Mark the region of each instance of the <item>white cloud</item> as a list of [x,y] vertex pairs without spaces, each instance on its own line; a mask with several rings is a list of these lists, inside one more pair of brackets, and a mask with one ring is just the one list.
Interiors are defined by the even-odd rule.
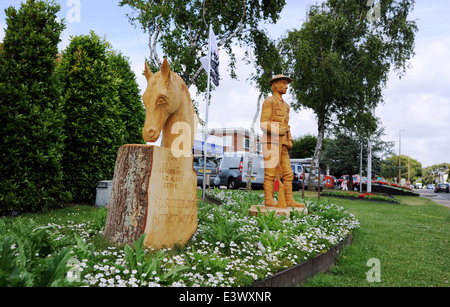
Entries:
[[398,138],[400,129],[406,129],[402,134],[402,153],[420,161],[425,166],[446,162],[450,162],[450,127],[449,123],[450,113],[450,63],[446,59],[450,59],[450,36],[435,36],[431,38],[422,38],[417,41],[416,55],[411,61],[411,68],[401,80],[392,75],[385,93],[385,104],[377,109],[377,114],[382,120],[389,138],[397,142],[396,151],[398,153]]

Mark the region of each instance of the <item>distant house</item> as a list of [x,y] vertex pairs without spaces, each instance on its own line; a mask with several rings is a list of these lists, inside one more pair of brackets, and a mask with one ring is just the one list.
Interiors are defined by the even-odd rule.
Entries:
[[[208,137],[207,141],[208,145],[207,150],[208,155],[213,155],[217,156],[229,152],[250,152],[250,130],[243,128],[214,128],[212,129],[208,129]],[[194,145],[194,155],[202,154],[203,147],[204,129],[199,129],[195,138]],[[261,136],[260,134],[256,134],[254,142],[254,146],[256,154],[262,154]]]
[[445,169],[447,170],[439,171],[437,173],[437,177],[436,182],[439,183],[444,183],[448,182],[448,179],[449,169]]

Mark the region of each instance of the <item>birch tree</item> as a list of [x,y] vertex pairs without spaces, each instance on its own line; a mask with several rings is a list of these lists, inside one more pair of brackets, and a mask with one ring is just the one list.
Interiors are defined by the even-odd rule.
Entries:
[[[291,31],[283,38],[282,49],[290,75],[293,79],[291,87],[295,100],[291,105],[294,109],[309,108],[315,112],[317,120],[318,138],[310,173],[314,174],[319,164],[325,132],[328,127],[333,126],[358,127],[358,134],[369,135],[376,130],[376,117],[373,111],[377,105],[383,102],[382,90],[385,86],[391,71],[396,72],[400,77],[405,73],[409,59],[414,55],[414,41],[417,27],[415,22],[408,20],[408,15],[413,8],[413,0],[385,0],[381,1],[365,0],[330,0],[318,5],[312,5],[308,11],[306,20],[300,28]],[[308,187],[314,188],[314,176],[309,176]]]
[[285,4],[285,0],[149,0],[121,0],[119,5],[132,7],[133,13],[127,15],[132,24],[141,28],[148,36],[149,55],[148,60],[151,71],[157,71],[161,66],[163,57],[167,57],[171,65],[171,69],[180,75],[188,87],[195,85],[199,93],[206,93],[207,77],[201,65],[199,59],[207,54],[209,24],[211,24],[218,41],[218,47],[228,53],[231,59],[229,66],[231,77],[235,77],[235,69],[236,58],[232,48],[233,42],[242,42],[247,39],[252,29],[256,29],[261,21],[274,23],[279,19],[281,11]]

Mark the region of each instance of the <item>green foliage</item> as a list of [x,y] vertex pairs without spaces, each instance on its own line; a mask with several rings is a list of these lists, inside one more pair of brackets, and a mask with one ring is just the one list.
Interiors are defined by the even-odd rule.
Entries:
[[288,242],[288,238],[286,237],[286,233],[280,232],[276,232],[264,231],[260,236],[261,243],[266,247],[271,249],[272,251],[276,251],[280,249],[285,246]]
[[61,7],[53,2],[37,1],[26,1],[19,10],[11,6],[5,10],[7,27],[0,56],[0,139],[1,162],[0,167],[0,215],[13,210],[22,211],[39,210],[70,198],[70,194],[63,192],[61,163],[64,141],[63,124],[65,119],[62,110],[61,85],[54,72],[56,64],[57,46],[60,41],[60,36],[65,27],[64,23],[57,21],[56,14]]
[[229,66],[231,76],[235,76],[235,55],[232,49],[233,39],[242,42],[250,32],[249,30],[256,29],[261,21],[266,21],[274,23],[278,20],[281,11],[285,4],[285,0],[256,0],[250,1],[232,0],[208,1],[190,0],[178,0],[158,2],[150,2],[143,0],[121,0],[119,5],[124,6],[128,5],[134,12],[128,16],[131,23],[140,27],[149,34],[150,49],[149,56],[149,65],[153,71],[159,70],[162,60],[159,54],[168,58],[171,65],[171,69],[180,75],[188,86],[195,85],[199,92],[206,92],[206,73],[202,73],[199,54],[205,55],[207,53],[208,29],[211,23],[218,40],[219,47],[230,55],[231,60]]
[[42,266],[38,267],[34,275],[39,277],[38,282],[33,286],[42,287],[56,287],[61,286],[67,283],[65,279],[65,274],[66,270],[67,262],[71,256],[71,248],[66,248],[61,251],[57,253],[54,257],[46,258]]
[[[409,164],[410,178],[422,177],[422,164],[417,160],[404,155],[402,155],[401,160],[401,165],[402,171],[401,169],[402,178],[408,178],[408,162]],[[394,155],[382,161],[381,167],[382,169],[381,173],[382,177],[389,178],[397,178],[399,173],[398,169],[399,163],[398,155]]]
[[[422,183],[426,185],[427,184],[437,183],[435,181],[439,178],[438,175],[439,172],[444,172],[448,169],[450,169],[450,163],[439,163],[441,164],[436,164],[428,167],[424,167],[422,170]],[[402,158],[402,164],[404,163],[403,159],[403,155]]]
[[145,120],[145,110],[143,106],[142,100],[138,83],[137,84],[135,73],[131,70],[131,65],[128,59],[120,53],[116,52],[110,52],[108,58],[110,66],[109,69],[113,77],[114,86],[118,93],[118,108],[121,113],[120,117],[125,126],[124,133],[124,139],[127,144],[143,144],[142,130]]
[[159,251],[150,255],[146,254],[147,250],[143,246],[146,235],[145,233],[136,241],[134,241],[134,252],[130,245],[126,245],[124,249],[125,258],[129,265],[132,271],[137,271],[137,276],[143,281],[148,280],[150,276],[158,274],[161,283],[166,283],[169,285],[180,277],[180,273],[188,269],[188,267],[183,265],[174,265],[168,270],[163,270],[161,263],[164,258],[164,252]]
[[317,142],[317,137],[309,134],[294,139],[292,148],[289,152],[290,157],[299,159],[312,157],[314,153]]
[[261,93],[266,94],[270,93],[272,89],[268,82],[273,78],[274,75],[283,73],[282,59],[275,42],[270,39],[265,31],[256,29],[252,29],[250,33],[247,44],[253,48],[253,54],[254,58],[247,54],[247,56],[253,63],[256,70],[256,74],[252,74],[251,79],[255,82],[257,87]]
[[[333,138],[328,140],[327,147],[323,150],[322,161],[330,166],[330,173],[339,178],[342,175],[351,175],[360,173],[361,150],[361,143],[363,146],[362,161],[363,169],[363,173],[366,173],[367,163],[367,140],[359,136],[353,131],[346,129],[333,129]],[[382,173],[382,159],[388,154],[392,153],[393,142],[385,142],[381,139],[384,135],[384,128],[382,127],[377,129],[370,139],[372,150],[372,172],[374,175]]]
[[253,234],[249,232],[243,232],[235,231],[241,226],[242,222],[236,219],[230,218],[228,210],[219,207],[214,210],[211,210],[212,217],[208,219],[206,223],[199,225],[199,229],[201,230],[206,241],[211,243],[222,242],[228,245],[232,242],[241,242]]
[[56,228],[53,226],[40,226],[31,220],[19,218],[11,223],[4,220],[0,220],[0,286],[5,287],[30,287],[34,286],[41,287],[49,287],[66,285],[65,275],[66,269],[66,264],[71,255],[72,248],[60,247],[59,242],[55,243],[55,238],[49,230]]
[[101,180],[109,180],[113,178],[115,160],[119,147],[130,142],[137,143],[142,143],[141,130],[145,119],[136,81],[129,63],[122,55],[112,52],[110,44],[91,31],[90,35],[72,37],[70,44],[63,53],[63,58],[58,71],[64,90],[64,112],[66,116],[65,129],[67,135],[63,160],[64,168],[64,182],[67,188],[71,190],[74,200],[81,202],[94,202],[97,182]]
[[280,230],[284,229],[283,222],[286,218],[285,216],[280,216],[282,217],[277,216],[276,212],[267,210],[267,212],[261,212],[260,208],[258,206],[257,208],[258,212],[258,216],[256,218],[257,223],[261,230]]
[[5,237],[0,245],[0,287],[10,286],[14,286],[23,287],[32,285],[32,274],[26,271],[23,271],[24,265],[20,263],[15,255],[15,251],[10,247],[14,246],[14,240],[10,237]]

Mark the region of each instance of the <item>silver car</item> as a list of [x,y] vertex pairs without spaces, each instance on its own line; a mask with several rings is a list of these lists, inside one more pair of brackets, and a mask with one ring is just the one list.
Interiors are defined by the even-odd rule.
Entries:
[[[304,180],[305,188],[306,189],[307,189],[310,167],[311,166],[307,164],[295,163],[291,163],[291,166],[294,173],[294,182],[295,180],[295,176],[299,177],[298,178],[298,185],[299,189],[302,189],[302,183]],[[320,186],[322,191],[325,186],[325,182],[324,173],[322,169],[321,172],[321,182]],[[317,174],[315,180],[315,184],[316,190],[318,190],[319,182],[318,184],[319,179]],[[305,179],[303,179],[303,168],[305,172]]]
[[[219,168],[214,158],[207,157],[206,168],[206,175],[210,178],[209,185],[207,181],[207,185],[211,186],[215,186],[214,182],[219,172]],[[203,186],[204,170],[204,157],[194,157],[193,167],[197,174],[197,186]]]

